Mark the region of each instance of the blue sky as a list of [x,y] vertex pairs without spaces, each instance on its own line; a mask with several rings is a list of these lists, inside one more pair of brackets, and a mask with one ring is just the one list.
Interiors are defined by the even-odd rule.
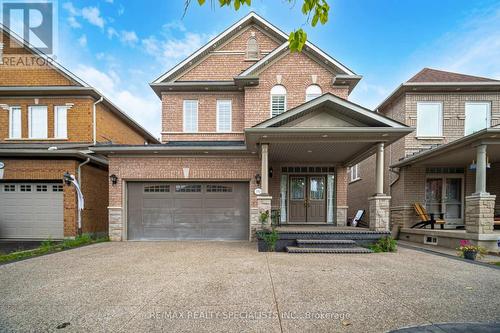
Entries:
[[[253,0],[252,10],[287,32],[304,25],[310,41],[353,70],[364,77],[351,95],[350,100],[370,108],[375,107],[401,83],[424,67],[429,67],[500,79],[500,2],[488,0],[426,0],[412,1],[390,0],[329,0],[331,11],[329,22],[324,26],[310,27],[306,25],[299,6],[292,7],[283,0]],[[58,0],[59,40],[58,61],[101,91],[157,137],[160,132],[160,101],[150,88],[149,83],[250,11],[246,7],[237,12],[227,9],[211,8],[209,1],[203,8],[194,0],[185,17],[182,17],[184,0],[146,0],[142,1],[102,0],[68,1]]]

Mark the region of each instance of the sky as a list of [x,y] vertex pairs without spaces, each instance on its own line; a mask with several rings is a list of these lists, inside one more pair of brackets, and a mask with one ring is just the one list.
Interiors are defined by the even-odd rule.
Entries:
[[242,7],[239,11],[210,5],[210,0],[202,7],[193,0],[184,17],[184,0],[148,0],[136,1],[114,0],[96,0],[72,1],[58,0],[58,41],[57,60],[81,78],[99,90],[153,134],[159,138],[161,122],[161,102],[148,84],[167,71],[229,26],[252,10],[287,33],[302,26],[308,34],[308,39],[363,78],[348,99],[369,108],[374,108],[400,84],[425,67],[433,68],[500,79],[500,1],[484,0],[421,0],[417,1],[387,0],[327,0],[331,8],[329,22],[323,26],[310,27],[300,9],[300,0],[293,6],[284,0],[252,0],[252,7]]

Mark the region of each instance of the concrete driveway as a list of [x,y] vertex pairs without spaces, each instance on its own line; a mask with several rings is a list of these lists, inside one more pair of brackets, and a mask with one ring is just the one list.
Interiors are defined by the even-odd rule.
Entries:
[[[323,332],[381,332],[410,325],[452,322],[500,321],[500,270],[484,267],[408,249],[401,249],[395,254],[341,255],[295,255],[283,253],[257,253],[254,244],[239,242],[125,242],[100,244],[0,266],[0,331],[55,331],[59,332],[82,331],[180,331]],[[64,322],[67,327],[57,329]]]

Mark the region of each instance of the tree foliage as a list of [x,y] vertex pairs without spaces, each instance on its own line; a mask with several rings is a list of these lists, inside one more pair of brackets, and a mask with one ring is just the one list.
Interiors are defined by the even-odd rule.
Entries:
[[[330,7],[326,0],[282,0],[288,2],[291,6],[295,5],[297,1],[301,1],[302,3],[301,11],[306,18],[306,24],[310,24],[314,28],[319,21],[322,25],[327,24]],[[307,41],[307,33],[301,27],[296,29],[289,34],[289,49],[293,52],[300,52]],[[251,7],[252,3],[252,0],[211,0],[212,7],[216,1],[220,7],[234,7],[234,10],[238,11],[243,6]],[[185,0],[185,11],[189,7],[191,0]],[[201,6],[205,4],[207,0],[197,0],[199,5]]]

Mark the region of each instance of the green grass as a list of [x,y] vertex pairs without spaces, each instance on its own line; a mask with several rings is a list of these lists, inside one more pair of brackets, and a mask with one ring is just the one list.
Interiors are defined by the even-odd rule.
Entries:
[[500,266],[500,262],[493,262],[492,264],[496,266]]
[[108,237],[93,238],[90,234],[83,234],[73,239],[66,239],[61,242],[55,242],[50,239],[43,241],[39,247],[31,250],[21,251],[14,252],[6,254],[0,254],[0,263],[5,263],[29,258],[51,253],[57,252],[68,249],[79,247],[85,245],[103,242],[110,240]]
[[372,251],[376,253],[387,252],[396,252],[397,250],[397,241],[390,236],[388,236],[380,239],[374,244],[369,246],[369,247]]

